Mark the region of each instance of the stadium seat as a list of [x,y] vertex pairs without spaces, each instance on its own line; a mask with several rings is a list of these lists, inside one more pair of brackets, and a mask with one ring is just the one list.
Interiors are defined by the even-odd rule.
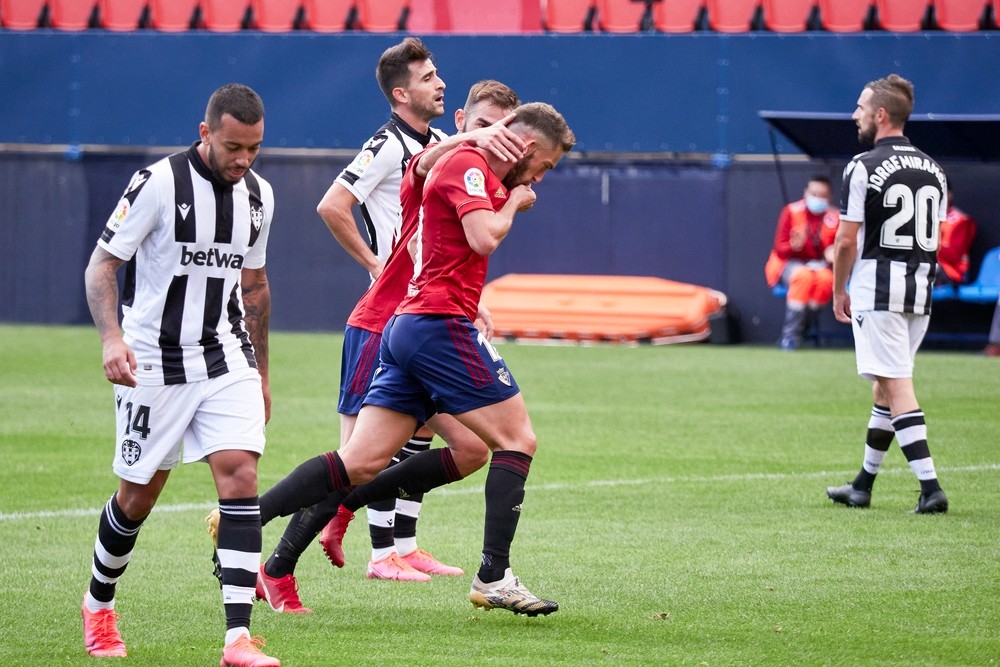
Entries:
[[45,0],[0,0],[0,24],[4,29],[21,30],[31,30],[37,28],[46,4]]
[[595,11],[594,0],[543,0],[543,27],[550,32],[565,33],[581,32],[590,29],[590,23]]
[[200,0],[150,0],[150,27],[155,30],[167,32],[183,32],[192,28],[196,11]]
[[301,6],[301,0],[253,0],[252,4],[253,10],[253,25],[256,29],[266,32],[288,32],[295,29]]
[[942,30],[956,32],[978,31],[988,4],[982,0],[934,0],[935,15],[937,24]]
[[[541,13],[539,0],[494,0],[488,3],[472,3],[465,0],[452,0],[434,3],[433,30],[451,33],[482,34],[528,34],[541,32]],[[410,29],[416,31],[416,25],[418,9],[417,4],[412,3]]]
[[231,32],[238,31],[243,28],[249,4],[248,0],[202,0],[202,13],[205,29],[214,32]]
[[820,21],[823,28],[828,31],[842,33],[863,31],[871,8],[872,0],[817,0],[820,12]]
[[708,17],[709,27],[713,30],[727,33],[746,32],[751,29],[755,13],[759,4],[758,0],[707,0]]
[[814,6],[814,0],[762,0],[764,28],[775,32],[788,33],[801,32],[806,31],[811,12]]
[[358,29],[368,32],[386,33],[404,30],[410,7],[410,0],[357,0],[357,9]]
[[49,20],[52,27],[59,30],[74,31],[85,30],[89,28],[95,9],[95,0],[49,0]]
[[985,304],[996,303],[1000,297],[1000,246],[990,249],[984,256],[976,279],[967,285],[962,285],[958,287],[959,300]]
[[929,4],[923,0],[875,0],[880,25],[884,30],[892,32],[913,32],[921,30],[923,22],[928,10]]
[[99,7],[101,26],[105,29],[113,31],[132,31],[141,27],[141,23],[146,6],[146,0],[100,0]]
[[600,30],[612,33],[632,33],[640,30],[642,20],[647,8],[645,2],[638,2],[634,0],[597,0],[597,19]]
[[341,32],[349,28],[349,24],[354,10],[354,0],[305,0],[304,5],[305,27],[310,30],[325,33]]
[[693,31],[696,26],[699,14],[704,6],[704,0],[677,0],[669,1],[665,0],[653,4],[653,25],[656,30],[669,33],[685,33]]

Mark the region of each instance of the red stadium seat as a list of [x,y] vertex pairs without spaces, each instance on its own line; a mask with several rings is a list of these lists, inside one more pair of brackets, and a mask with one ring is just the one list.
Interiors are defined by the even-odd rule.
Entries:
[[693,31],[699,14],[704,5],[704,0],[664,0],[653,4],[653,18],[654,28],[662,32],[673,33],[685,33]]
[[86,30],[89,26],[95,7],[95,0],[49,0],[50,22],[52,27],[61,30],[73,31]]
[[117,31],[133,31],[139,28],[146,5],[146,0],[100,0],[99,7],[102,27],[108,30]]
[[745,32],[750,30],[758,4],[758,0],[707,0],[708,16],[709,27],[713,30],[726,33]]
[[[433,30],[442,32],[476,34],[510,34],[537,33],[541,31],[541,14],[539,0],[494,0],[488,3],[473,3],[466,0],[438,0],[433,7]],[[411,20],[408,25],[412,31],[417,31],[418,9],[417,3],[413,3],[411,10]]]
[[820,21],[823,28],[828,31],[841,33],[850,32],[860,32],[864,30],[866,20],[873,0],[818,0],[820,12]]
[[304,0],[305,16],[305,27],[310,30],[325,33],[341,32],[348,28],[347,23],[354,7],[354,0]]
[[405,20],[408,15],[410,6],[409,0],[358,0],[357,7],[358,28],[362,31],[383,33],[388,32],[395,32],[405,28]]
[[301,6],[301,0],[253,0],[254,26],[258,29],[265,32],[283,32],[292,31],[295,27],[296,20]]
[[980,23],[988,4],[982,0],[934,0],[937,24],[943,30],[957,32],[975,31],[980,29]]
[[766,29],[776,32],[788,33],[793,32],[802,32],[806,30],[808,21],[814,5],[814,0],[762,0],[764,25]]
[[552,32],[565,33],[582,32],[594,9],[594,0],[542,0],[543,18],[543,25],[545,29]]
[[167,32],[182,32],[191,29],[195,13],[200,0],[150,0],[150,27],[155,30]]
[[639,31],[641,22],[646,9],[646,3],[632,0],[597,0],[597,12],[598,26],[602,31],[614,33],[627,33]]
[[913,32],[921,30],[922,24],[928,8],[928,3],[924,0],[876,0],[875,4],[878,11],[879,23],[883,29],[893,32]]
[[38,27],[40,18],[46,3],[45,0],[0,0],[0,25],[7,29],[18,30],[31,30]]
[[210,31],[217,32],[232,32],[241,30],[243,26],[250,0],[202,0],[202,11],[205,28]]

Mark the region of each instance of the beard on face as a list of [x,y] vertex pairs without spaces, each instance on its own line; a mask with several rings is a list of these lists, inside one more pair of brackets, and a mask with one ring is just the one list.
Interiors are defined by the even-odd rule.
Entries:
[[865,145],[873,145],[875,137],[875,130],[874,126],[870,126],[867,128],[863,127],[859,127],[858,132],[858,139],[860,144]]
[[508,173],[502,180],[503,185],[509,190],[521,184],[524,175],[527,171],[529,167],[530,155],[526,155],[516,162]]
[[240,179],[234,180],[227,176],[223,168],[216,159],[215,153],[211,144],[208,145],[208,165],[210,170],[217,180],[222,183],[231,184],[237,183]]

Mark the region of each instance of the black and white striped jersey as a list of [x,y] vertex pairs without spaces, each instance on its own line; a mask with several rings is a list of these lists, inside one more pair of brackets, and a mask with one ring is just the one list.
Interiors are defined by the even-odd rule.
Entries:
[[881,138],[871,150],[855,156],[843,171],[841,221],[860,223],[858,234],[858,254],[850,279],[851,308],[856,311],[877,310],[930,315],[932,289],[934,284],[940,224],[946,217],[946,177],[941,167],[902,136]]
[[265,266],[266,246],[275,204],[271,186],[251,169],[236,185],[218,183],[199,156],[196,146],[165,158],[135,173],[98,241],[99,246],[127,262],[122,303],[124,340],[136,354],[138,383],[146,385],[179,384],[220,376],[232,369],[257,366],[243,320],[243,305],[240,285],[242,268],[256,269]]
[[398,236],[401,224],[400,188],[403,174],[411,157],[425,148],[430,142],[438,142],[449,135],[432,128],[425,134],[418,133],[394,112],[391,117],[365,144],[352,163],[339,174],[336,181],[348,189],[360,203],[360,208],[369,238],[369,247],[381,263],[385,262]]

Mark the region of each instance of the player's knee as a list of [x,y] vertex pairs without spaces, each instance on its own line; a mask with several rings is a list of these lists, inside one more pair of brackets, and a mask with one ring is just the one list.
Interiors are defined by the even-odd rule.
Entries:
[[139,521],[149,515],[155,503],[156,498],[153,495],[140,492],[128,492],[124,493],[119,491],[116,497],[116,501],[118,505],[127,518],[132,521]]

